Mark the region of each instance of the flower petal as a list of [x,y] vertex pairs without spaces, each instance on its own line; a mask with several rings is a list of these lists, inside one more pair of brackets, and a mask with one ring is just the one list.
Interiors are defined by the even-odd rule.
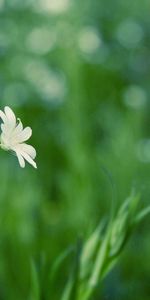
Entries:
[[6,127],[4,123],[3,124],[2,122],[1,127],[2,132],[5,132]]
[[25,143],[23,143],[19,145],[19,149],[24,152],[25,152],[33,159],[35,159],[36,155],[36,151],[34,147]]
[[25,152],[21,151],[21,154],[25,160],[35,168],[37,168],[37,166],[33,159]]
[[27,127],[21,131],[20,134],[19,133],[17,137],[16,135],[16,143],[21,143],[27,140],[31,137],[32,133],[32,129],[29,127]]
[[14,113],[10,107],[6,106],[4,109],[9,125],[10,123],[12,127],[15,127],[16,123],[16,118]]
[[25,161],[23,157],[22,156],[19,151],[16,151],[16,154],[20,165],[23,169],[25,166]]
[[[11,109],[11,108],[7,106],[4,108],[4,112],[0,110],[0,118],[2,119],[3,123],[2,125],[1,123],[1,129],[2,131],[0,139],[1,139],[1,147],[5,150],[11,150],[15,152],[17,156],[20,165],[23,169],[25,166],[25,160],[35,168],[37,168],[37,166],[34,160],[36,156],[36,150],[32,146],[25,143],[24,142],[28,140],[31,137],[32,133],[32,129],[29,127],[23,128],[22,122],[18,119],[16,119],[16,117],[14,113]],[[19,122],[16,121],[19,120]]]
[[7,121],[7,118],[5,114],[1,109],[0,112],[0,117],[4,123]]
[[15,128],[14,129],[12,133],[12,137],[13,139],[17,139],[22,131],[23,131],[23,125],[21,121],[19,119],[19,122]]

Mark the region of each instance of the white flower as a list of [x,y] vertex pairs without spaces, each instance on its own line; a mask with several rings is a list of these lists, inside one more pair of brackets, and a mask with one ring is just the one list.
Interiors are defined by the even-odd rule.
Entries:
[[0,138],[0,144],[1,148],[7,151],[9,150],[15,152],[18,158],[19,163],[22,168],[26,167],[25,166],[25,160],[29,163],[35,168],[37,168],[37,166],[34,160],[36,156],[36,151],[32,146],[25,143],[24,142],[28,140],[31,136],[32,134],[32,130],[29,126],[23,129],[22,121],[21,123],[20,119],[16,119],[16,117],[13,111],[7,106],[4,109],[4,113],[1,109],[0,112],[0,117],[2,120],[1,128],[2,132]]

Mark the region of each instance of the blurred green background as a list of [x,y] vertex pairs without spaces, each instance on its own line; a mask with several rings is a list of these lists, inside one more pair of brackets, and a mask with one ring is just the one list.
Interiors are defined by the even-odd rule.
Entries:
[[[35,260],[40,274],[42,290],[42,299],[59,299],[70,271],[71,260],[65,263],[53,286],[49,284],[49,273],[52,263],[65,248],[76,243],[78,238],[85,238],[97,225],[104,215],[109,216],[112,204],[116,206],[123,202],[133,187],[142,193],[141,207],[149,203],[150,191],[150,36],[150,18],[149,1],[97,0],[0,0],[0,110],[9,105],[22,120],[24,126],[30,125],[33,130],[32,144],[37,150],[38,171],[27,165],[24,171],[20,168],[16,158],[4,151],[0,152],[0,300],[27,300],[31,290],[30,273],[30,263],[31,257]],[[119,264],[111,273],[103,285],[98,287],[94,300],[106,299],[111,300],[150,300],[150,257],[149,222],[148,217],[136,231],[121,259]]]

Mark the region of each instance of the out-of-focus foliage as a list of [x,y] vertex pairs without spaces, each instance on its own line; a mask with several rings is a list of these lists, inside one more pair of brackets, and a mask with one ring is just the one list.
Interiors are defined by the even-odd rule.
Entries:
[[119,209],[117,214],[112,213],[111,217],[108,223],[105,222],[105,227],[103,220],[101,223],[91,235],[88,239],[84,244],[77,248],[77,252],[75,262],[74,261],[75,266],[73,271],[69,278],[64,291],[63,296],[60,300],[90,300],[94,294],[98,286],[101,282],[111,271],[117,263],[127,242],[133,233],[133,231],[138,223],[150,213],[150,205],[146,208],[139,212],[137,212],[139,201],[139,196],[133,194],[125,200]]
[[[8,153],[0,151],[0,299],[5,300],[47,299],[59,300],[69,274],[72,257],[62,262],[63,269],[52,282],[50,271],[54,260],[67,248],[72,253],[71,246],[79,239],[84,240],[106,214],[108,218],[112,205],[117,209],[133,187],[142,193],[141,207],[146,206],[150,198],[149,180],[150,176],[150,81],[149,77],[150,65],[150,31],[149,2],[145,0],[141,1],[73,0],[0,0],[0,108],[9,105],[23,121],[24,125],[30,125],[33,129],[32,143],[37,149],[37,172],[28,165],[25,170],[20,169],[16,159]],[[148,217],[137,230],[115,270],[109,275],[103,286],[98,286],[94,300],[104,299],[133,300],[149,300],[150,291],[149,256],[150,249],[149,232],[149,222]]]

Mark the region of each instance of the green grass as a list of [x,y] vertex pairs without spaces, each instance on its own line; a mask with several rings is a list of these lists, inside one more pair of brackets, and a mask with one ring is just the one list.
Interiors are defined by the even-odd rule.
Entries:
[[[33,130],[31,144],[36,147],[38,171],[33,170],[29,165],[23,170],[18,166],[17,158],[1,150],[0,159],[0,300],[7,300],[67,300],[98,300],[106,298],[110,300],[133,300],[133,294],[136,300],[149,300],[150,291],[149,278],[149,209],[150,190],[149,186],[150,166],[150,140],[149,69],[150,46],[149,41],[149,8],[146,0],[142,2],[118,1],[71,1],[71,5],[64,11],[55,12],[38,9],[39,1],[25,1],[5,1],[0,1],[0,110],[8,104],[21,119],[25,126],[30,125]],[[126,200],[132,189],[136,192]],[[140,192],[140,197],[135,195]]]

